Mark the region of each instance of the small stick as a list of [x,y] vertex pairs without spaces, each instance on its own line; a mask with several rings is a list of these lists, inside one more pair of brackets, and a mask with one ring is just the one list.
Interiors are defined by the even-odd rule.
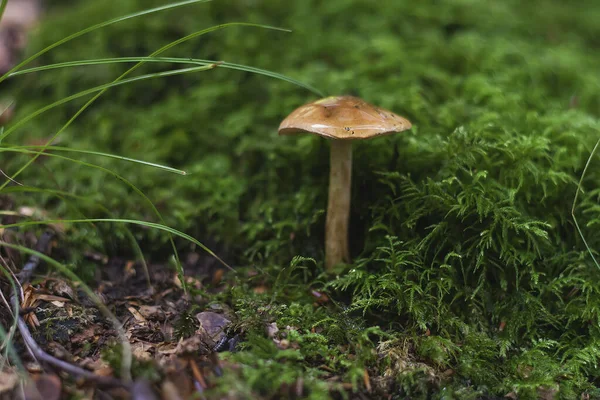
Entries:
[[19,331],[26,345],[36,359],[43,361],[71,374],[79,376],[104,386],[121,387],[127,387],[120,380],[110,377],[101,376],[61,360],[50,355],[43,350],[39,346],[33,338],[24,320],[20,316],[17,320]]
[[192,369],[194,377],[204,389],[208,388],[208,386],[198,366],[194,360],[190,360],[190,365]]
[[[32,336],[28,328],[26,323],[22,317],[15,315],[17,319],[17,326],[29,352],[35,359],[43,361],[71,374],[82,377],[103,386],[120,387],[128,387],[124,383],[117,379],[98,375],[92,372],[54,357],[44,351],[37,343]],[[40,259],[37,255],[32,255],[19,274],[16,283],[21,294],[22,292],[22,284],[29,281],[33,273],[40,263]],[[41,253],[45,253],[54,235],[53,231],[46,231],[39,239],[35,250]],[[12,293],[11,298],[12,301],[17,301],[18,293]]]
[[[19,290],[19,299],[23,300],[23,293],[22,286],[17,283],[18,279],[14,273],[9,266],[6,260],[0,254],[0,261],[4,270],[5,270],[7,275],[10,275],[9,278],[13,283],[13,290]],[[16,324],[11,324],[10,330],[7,333],[6,337],[4,341],[0,346],[0,350],[1,350],[8,346],[14,335],[17,328]],[[0,290],[0,297],[4,303],[10,315],[14,317],[13,309],[4,295]],[[18,311],[18,300],[12,295],[11,299],[14,303],[15,307],[15,311]]]
[[17,185],[22,186],[24,185],[20,183],[13,179],[8,175],[1,169],[0,170],[0,174],[2,175],[10,181]]
[[208,386],[198,366],[195,361],[191,358],[190,363],[194,377],[194,385],[201,399],[206,400],[206,398],[203,393],[208,387]]

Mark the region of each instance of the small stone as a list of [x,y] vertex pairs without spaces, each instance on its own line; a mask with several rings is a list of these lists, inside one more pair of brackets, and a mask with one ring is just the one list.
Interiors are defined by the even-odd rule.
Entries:
[[[208,312],[202,312],[197,314],[196,317],[200,323],[200,330],[204,331],[208,339],[209,345],[213,346],[221,340],[225,335],[225,330],[227,326],[232,322],[221,314],[207,311]],[[210,343],[211,339],[214,343]]]
[[279,330],[275,321],[272,323],[267,325],[266,328],[267,334],[269,338],[274,338],[275,336],[279,331]]

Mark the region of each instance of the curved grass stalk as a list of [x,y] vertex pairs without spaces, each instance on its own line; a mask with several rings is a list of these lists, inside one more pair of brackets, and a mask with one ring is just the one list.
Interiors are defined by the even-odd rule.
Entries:
[[[54,195],[69,205],[67,198],[73,198],[79,201],[87,202],[91,201],[88,197],[76,195],[65,191],[53,189],[46,189],[24,186],[13,186],[5,189],[4,193],[32,192],[45,193],[49,193]],[[153,289],[148,267],[145,257],[138,243],[130,229],[125,228],[125,233],[136,255],[136,260],[141,263],[145,276],[148,287]],[[113,213],[110,210],[100,203],[96,202],[96,206],[110,217],[114,217]],[[86,218],[85,214],[79,210],[75,202],[75,208],[82,217]],[[20,214],[15,212],[11,212],[11,215],[20,216]],[[135,162],[139,160],[128,159],[128,161]],[[169,170],[180,171],[167,167],[165,167]],[[88,152],[92,154],[99,154],[97,152]],[[154,166],[162,167],[159,164]],[[107,156],[112,156],[111,154],[107,154]],[[0,152],[2,152],[2,148],[0,148]],[[182,270],[180,274],[184,274]],[[99,153],[102,155],[105,153]]]
[[[70,197],[77,200],[90,202],[90,198],[80,195],[73,194],[63,190],[58,189],[42,188],[30,186],[12,186],[7,188],[2,192],[7,194],[12,193],[30,192],[37,193],[46,193],[54,195],[64,200],[63,197]],[[103,211],[111,212],[107,208],[102,205],[103,204],[98,203],[97,206]],[[12,211],[10,215],[21,216],[23,215]]]
[[[31,120],[47,111],[66,103],[96,92],[103,92],[110,88],[144,80],[184,74],[208,70],[215,68],[217,64],[207,66],[193,67],[166,71],[138,76],[133,78],[125,79],[97,86],[63,98],[57,101],[39,109],[33,112],[13,125],[0,136],[0,142],[20,127]],[[10,178],[14,179],[31,163],[28,163]],[[51,146],[48,145],[39,146],[42,151]],[[51,141],[55,140],[58,135],[55,135]]]
[[[12,180],[33,163],[44,151],[63,131],[67,129],[76,118],[107,90],[121,81],[129,74],[141,66],[146,61],[141,61],[122,74],[110,84],[103,88],[91,99],[82,106],[45,145],[41,147],[37,153],[9,179]],[[12,69],[0,79],[0,82],[29,62],[55,47],[72,39],[94,30],[126,19],[145,14],[166,9],[171,7],[166,6],[144,11],[127,16],[121,17],[93,26],[68,37],[50,46],[21,63]],[[151,54],[149,58],[154,57],[181,43],[210,32],[227,27],[236,25],[257,27],[285,31],[284,29],[258,24],[233,22],[225,24],[218,25],[196,32],[174,41],[160,48]],[[172,237],[169,237],[172,246],[178,268],[183,276],[183,271],[177,250]],[[16,126],[0,134],[0,141],[6,137],[24,121],[19,121]],[[164,226],[164,220],[152,202],[148,199],[159,218]],[[215,68],[216,64],[208,66],[206,65],[193,69],[196,70]],[[192,1],[177,3],[177,5],[183,5],[203,1],[201,0],[192,0]],[[7,179],[0,187],[0,192],[7,186],[9,181]],[[184,71],[169,71],[174,74],[184,73]],[[182,277],[182,281],[183,289],[188,290]],[[37,112],[25,119],[28,120],[36,116]],[[151,74],[155,77],[161,75],[157,74]],[[138,193],[143,194],[140,190]]]
[[89,66],[120,63],[130,63],[137,62],[190,64],[207,66],[217,64],[217,67],[254,73],[288,82],[306,89],[321,97],[326,97],[320,90],[310,85],[276,72],[250,66],[223,61],[191,58],[171,57],[118,57],[116,58],[109,58],[71,61],[30,68],[14,72],[10,74],[10,78],[32,73],[64,68],[69,68],[83,66]]
[[7,5],[7,1],[9,0],[1,0],[0,5],[0,20],[1,20],[4,14]]
[[[79,201],[86,202],[94,201],[90,199],[90,198],[84,196],[80,196],[60,190],[52,189],[46,189],[24,186],[19,186],[15,187],[10,187],[5,190],[5,193],[28,192],[34,192],[51,194],[57,197],[66,203],[67,205],[72,204],[74,208],[83,218],[87,218],[85,214],[79,209],[76,202],[69,201],[68,198],[75,199]],[[153,289],[153,285],[151,280],[147,263],[144,254],[131,230],[125,227],[125,233],[134,251],[137,260],[141,265],[144,272],[148,287]],[[94,202],[97,207],[109,217],[116,217],[108,208],[106,208],[102,203]],[[15,215],[22,216],[16,212]],[[19,190],[9,190],[11,189],[21,189]]]
[[[109,169],[98,165],[85,162],[56,154],[48,153],[46,156],[54,157],[60,159],[77,163],[81,165],[97,169],[113,176],[124,183],[144,199],[150,206],[154,213],[165,227],[166,225],[162,216],[152,201],[135,185],[124,177]],[[214,257],[226,267],[233,271],[233,268],[226,263],[207,247],[199,242],[198,241],[198,246]],[[184,290],[187,294],[187,287],[185,283],[183,268],[179,262],[179,260],[176,256],[177,264],[177,271]],[[7,151],[17,152],[27,154],[36,154],[38,152],[24,149],[4,148],[0,148],[0,152]],[[175,244],[170,236],[170,241],[173,248],[176,249]]]
[[[4,81],[10,74],[16,71],[53,49],[67,42],[91,32],[108,26],[113,24],[149,14],[167,10],[196,3],[205,3],[212,0],[187,0],[175,3],[144,10],[123,16],[111,19],[97,24],[84,29],[66,37],[50,45],[18,64],[2,76],[0,78],[0,83]],[[6,6],[7,0],[2,0],[2,13]]]
[[[2,325],[0,325],[0,339],[3,339],[3,343],[0,346],[0,351],[4,349],[4,357],[0,362],[0,371],[3,370],[5,361],[10,358],[17,365],[18,370],[25,371],[24,367],[21,362],[12,344],[12,340],[17,329],[17,318],[19,314],[19,296],[17,295],[13,297],[15,300],[12,311],[9,304],[6,304],[11,312],[14,319],[7,333]],[[18,289],[12,274],[8,271],[8,265],[0,264],[0,270],[9,282],[11,288],[15,294],[20,293]],[[7,302],[11,299],[3,299]]]
[[[5,189],[4,193],[33,192],[51,194],[57,197],[69,205],[69,198],[84,202],[91,202],[90,198],[73,194],[62,190],[31,187],[27,186],[13,186]],[[141,263],[144,272],[148,287],[153,288],[149,272],[148,265],[142,250],[130,229],[125,228],[125,233],[131,244],[136,255],[136,260]],[[114,217],[114,214],[102,204],[94,201],[95,204],[99,209],[110,217]],[[77,207],[77,203],[75,203],[75,207],[79,213],[84,218],[88,218]],[[11,215],[21,216],[18,212]]]
[[575,215],[576,204],[579,196],[579,192],[584,190],[581,187],[582,183],[592,159],[596,152],[600,144],[600,138],[596,143],[586,163],[581,175],[574,198],[572,207],[571,211],[571,215],[574,221],[577,230],[582,240],[596,267],[600,269],[600,265],[596,259],[591,249],[586,240]]
[[131,382],[131,368],[132,356],[131,347],[120,321],[114,316],[91,289],[73,272],[67,267],[48,256],[44,254],[29,248],[0,241],[0,246],[17,250],[28,254],[37,256],[42,260],[53,266],[63,274],[73,281],[77,282],[85,293],[91,299],[106,318],[110,320],[112,324],[119,336],[123,350],[121,371],[121,375],[124,381]]
[[[98,92],[94,97],[87,102],[63,125],[61,129],[50,138],[46,144],[47,146],[51,143],[74,122],[75,119],[111,87],[118,86],[124,82],[129,83],[137,81],[159,77],[163,77],[212,69],[218,66],[218,63],[196,67],[180,69],[145,75],[133,78],[125,79],[125,77],[132,73],[146,62],[141,61],[130,68],[110,83],[98,86],[75,94],[67,97],[42,108],[34,112],[16,123],[0,135],[0,142],[26,122],[40,114],[51,109],[74,99],[96,92]],[[169,43],[152,53],[148,58],[152,58],[182,43],[214,31],[234,26],[241,26],[256,27],[289,32],[289,30],[260,24],[237,22],[231,22],[210,27],[193,33]],[[11,178],[14,179],[25,169],[38,158],[36,156],[15,173]],[[0,192],[7,184],[7,182],[0,186]]]
[[[179,44],[210,32],[232,26],[248,26],[285,31],[284,29],[257,24],[245,23],[234,23],[236,22],[218,25],[198,31],[172,42],[160,48],[148,56],[155,57],[162,53]],[[46,143],[45,146],[49,145],[81,115],[99,97],[109,89],[105,88],[98,93],[81,107]],[[187,294],[187,286],[183,277],[183,269],[177,249],[171,235],[169,239],[173,251],[178,271],[180,271],[182,287]],[[8,184],[9,180],[13,180],[17,176],[30,165],[43,153],[44,149],[40,149],[40,151],[29,161],[24,165],[10,178],[0,185],[0,193]],[[117,83],[141,66],[144,62],[139,62],[126,71],[112,82]],[[159,217],[160,221],[164,224],[165,221],[152,202],[151,203],[153,208]],[[8,134],[5,132],[0,135],[0,141]],[[13,72],[20,66],[18,66],[8,72]]]
[[[139,164],[159,169],[164,171],[181,175],[187,175],[186,171],[181,170],[160,164],[154,163],[132,158],[106,153],[88,150],[70,148],[58,146],[28,145],[23,146],[17,145],[5,145],[4,147],[0,147],[0,153],[6,149],[17,149],[29,150],[44,149],[48,151],[68,152],[85,154],[98,156],[120,160]],[[32,152],[36,154],[38,152]]]
[[27,221],[11,224],[0,225],[0,228],[6,229],[14,227],[18,227],[38,225],[60,224],[83,223],[98,223],[102,222],[123,223],[147,227],[161,230],[184,239],[199,246],[209,254],[215,258],[224,266],[232,271],[234,271],[232,267],[231,267],[221,259],[213,252],[196,239],[189,235],[163,224],[137,220],[110,218],[91,218],[89,219],[75,219],[32,221]]
[[[125,380],[131,380],[131,349],[119,321],[114,317],[89,288],[73,273],[66,267],[47,256],[33,250],[0,241],[0,245],[36,255],[56,268],[71,279],[80,283],[83,289],[99,308],[113,323],[121,339],[123,348],[122,375]],[[0,83],[13,73],[48,51],[82,35],[115,23],[139,16],[185,5],[210,1],[211,0],[190,0],[151,9],[120,17],[92,26],[67,37],[49,46],[20,63],[0,78]],[[19,170],[15,177],[35,161],[60,134],[89,106],[111,86],[104,88],[83,106],[78,111],[38,152],[32,152],[36,155]],[[171,234],[176,234],[193,242],[215,257],[228,267],[232,269],[210,250],[190,236],[163,225],[130,220],[121,221],[138,224],[165,230]],[[233,23],[218,26],[190,35],[161,48],[152,55],[156,55],[184,41],[208,32],[231,25],[251,25],[260,26],[253,24],[237,24]],[[97,167],[111,174],[127,184],[151,204],[151,206],[161,221],[164,221],[160,213],[149,199],[134,185],[119,175],[105,168]],[[132,72],[144,62],[140,62],[119,77],[113,83],[119,82],[128,74]],[[80,222],[98,222],[105,221],[117,222],[121,220],[115,219],[100,219],[94,220],[84,219]],[[171,235],[169,237],[174,250],[179,269],[181,269],[181,264]],[[3,12],[8,0],[1,0],[0,7],[0,16]],[[3,129],[0,133],[0,140],[9,135]],[[8,180],[0,186],[0,191],[7,188]],[[184,289],[186,289],[185,280],[181,277]],[[22,226],[28,223],[20,223],[13,226]],[[92,166],[91,164],[79,162],[83,165]],[[45,221],[45,223],[52,223],[52,221]]]

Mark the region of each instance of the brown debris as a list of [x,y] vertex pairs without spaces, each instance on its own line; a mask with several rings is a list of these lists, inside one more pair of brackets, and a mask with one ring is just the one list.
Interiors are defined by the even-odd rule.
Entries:
[[14,114],[15,108],[15,106],[13,102],[7,101],[3,101],[1,102],[0,103],[0,126],[6,125],[7,123],[11,121]]
[[329,302],[329,298],[325,293],[314,290],[313,291],[312,289],[311,294],[315,299],[315,306],[327,304]]
[[6,368],[5,371],[0,371],[0,398],[3,398],[4,395],[13,391],[16,387],[19,382],[19,376],[15,370]]
[[163,400],[183,400],[175,384],[169,380],[164,380],[161,386],[161,388],[162,396]]
[[24,397],[28,400],[59,400],[61,396],[62,386],[60,378],[57,375],[45,374],[33,376],[33,380],[27,383],[24,388]]
[[231,323],[231,321],[222,315],[214,312],[201,312],[195,316],[200,323],[199,331],[203,338],[212,348],[225,336],[225,330]]
[[39,0],[12,0],[8,2],[0,23],[0,74],[4,74],[14,66],[18,59],[18,55],[25,47],[27,43],[27,33],[34,27],[38,20],[41,13],[41,8]]
[[147,319],[157,321],[164,321],[166,315],[164,311],[161,307],[157,306],[141,305],[138,311],[141,315]]
[[180,356],[191,355],[205,355],[211,352],[212,347],[206,343],[200,335],[196,335],[189,338],[180,340],[175,350],[175,353]]

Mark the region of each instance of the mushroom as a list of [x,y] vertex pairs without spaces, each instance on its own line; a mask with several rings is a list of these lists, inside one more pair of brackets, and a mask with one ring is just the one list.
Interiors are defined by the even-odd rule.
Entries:
[[411,122],[387,110],[379,108],[353,96],[332,96],[303,105],[292,112],[279,126],[279,135],[302,133],[316,134],[331,139],[329,193],[325,235],[325,266],[330,271],[337,263],[350,262],[348,243],[348,229],[350,205],[352,159],[352,141],[390,134],[411,129]]

